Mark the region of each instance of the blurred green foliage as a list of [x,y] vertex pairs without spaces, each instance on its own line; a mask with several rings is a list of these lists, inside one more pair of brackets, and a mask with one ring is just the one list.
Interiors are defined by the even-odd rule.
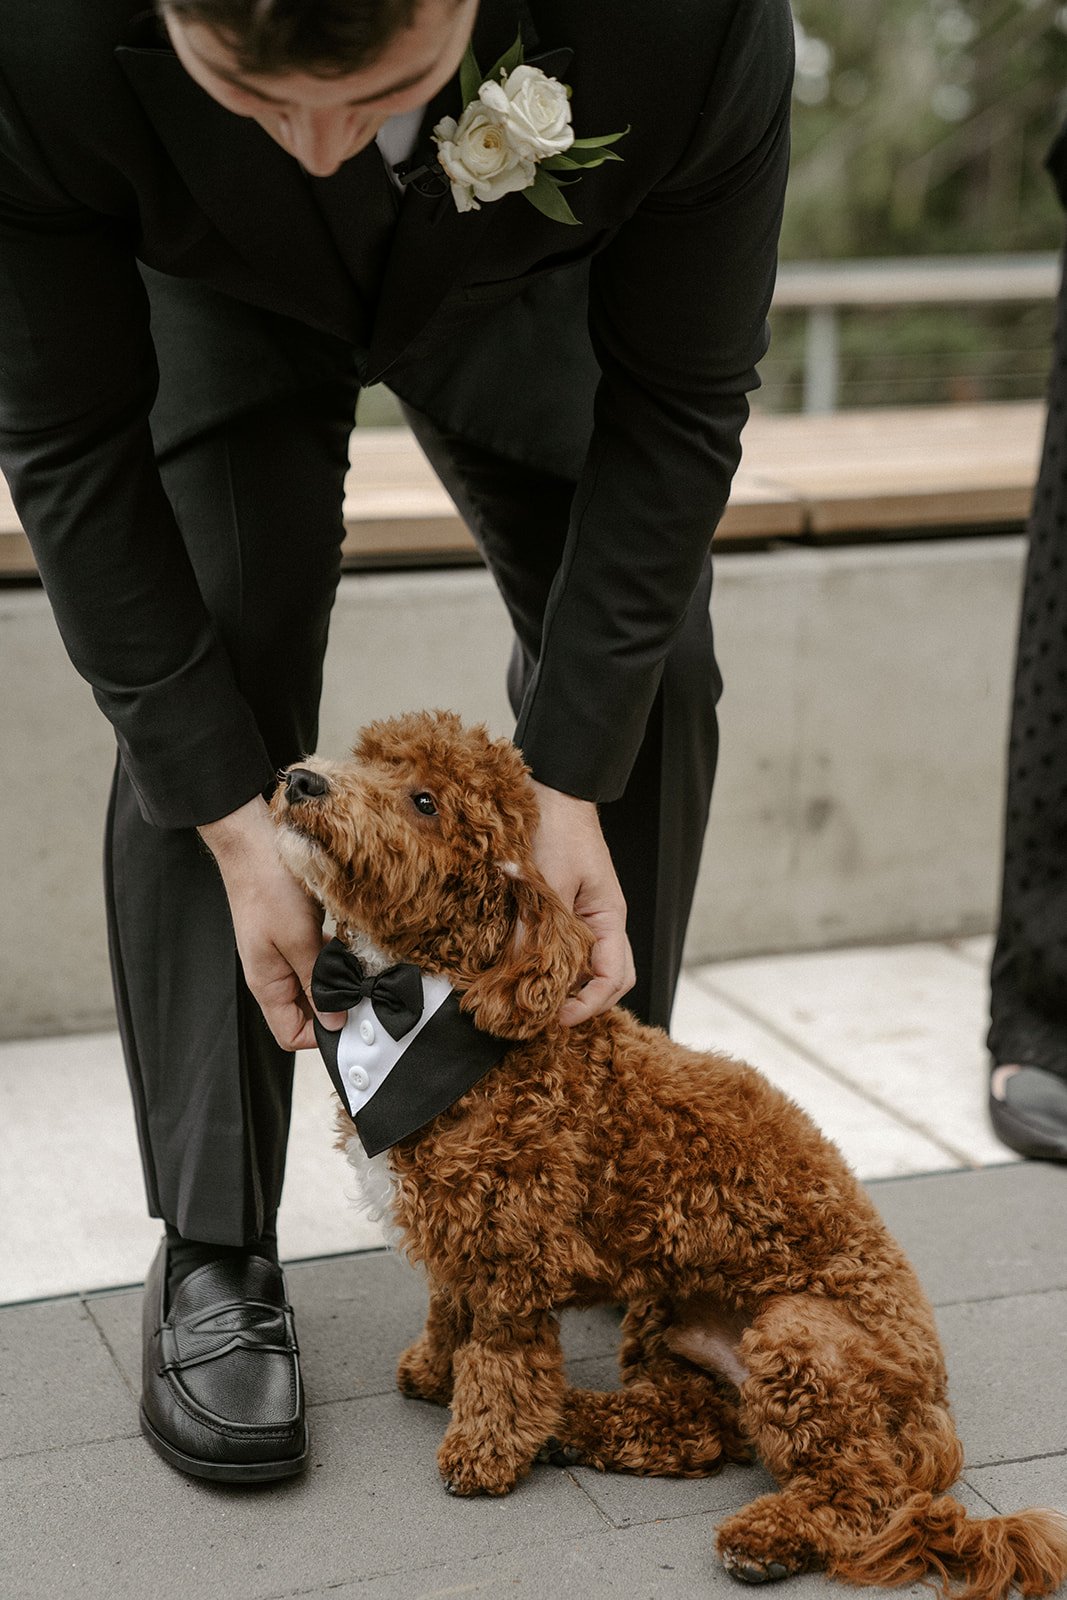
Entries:
[[[1067,110],[1067,4],[1062,0],[793,0],[797,37],[792,166],[781,248],[782,260],[995,253],[1059,249],[1064,235],[1064,216],[1042,162]],[[841,405],[887,405],[1038,397],[1044,390],[1053,317],[1053,305],[949,306],[853,311],[840,314]],[[771,409],[797,409],[802,397],[804,318],[800,312],[773,313],[773,343],[762,367],[764,387],[758,404]]]
[[798,50],[794,108],[794,153],[782,248],[784,258],[871,256],[1050,249],[1062,241],[1062,215],[1041,161],[1067,109],[1067,6],[1054,0],[794,0]]

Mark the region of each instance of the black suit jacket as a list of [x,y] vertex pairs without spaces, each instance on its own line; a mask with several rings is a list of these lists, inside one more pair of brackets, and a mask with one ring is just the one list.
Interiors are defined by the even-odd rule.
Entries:
[[[584,798],[613,799],[625,784],[668,651],[727,496],[765,333],[786,169],[793,35],[787,0],[529,0],[483,0],[474,39],[483,70],[511,44],[523,18],[526,53],[569,81],[578,136],[630,129],[616,162],[588,172],[568,194],[581,226],[552,223],[517,194],[460,215],[449,196],[404,195],[378,301],[361,290],[360,196],[384,175],[373,145],[329,180],[312,180],[254,124],[222,110],[188,78],[144,14],[144,0],[6,0],[0,36],[0,455],[69,651],[114,726],[146,816],[161,826],[188,826],[223,814],[272,781],[271,764],[206,613],[155,466],[148,416],[155,401],[157,444],[293,387],[291,360],[213,363],[210,338],[195,348],[162,317],[155,331],[165,371],[185,369],[182,408],[157,395],[157,361],[139,263],[180,292],[183,279],[206,287],[216,315],[237,325],[263,307],[307,331],[298,360],[313,363],[316,341],[350,340],[368,382],[382,379],[437,420],[511,456],[579,475],[570,538],[517,736],[540,779]],[[456,82],[427,110],[422,141],[445,110],[460,110]]]

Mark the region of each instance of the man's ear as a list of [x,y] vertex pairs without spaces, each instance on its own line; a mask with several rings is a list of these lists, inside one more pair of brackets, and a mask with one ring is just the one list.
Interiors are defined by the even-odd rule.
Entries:
[[494,966],[476,975],[461,998],[461,1008],[472,1013],[478,1028],[503,1038],[531,1039],[554,1020],[566,1000],[591,974],[590,962],[594,936],[573,910],[567,908],[534,867],[504,863],[502,869],[508,880],[514,911],[513,934]]

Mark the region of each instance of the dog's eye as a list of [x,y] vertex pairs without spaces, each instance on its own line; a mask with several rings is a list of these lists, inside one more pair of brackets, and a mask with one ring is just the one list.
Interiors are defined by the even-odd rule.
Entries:
[[434,816],[438,814],[433,797],[430,793],[424,791],[416,793],[412,796],[412,803],[419,812],[426,816]]

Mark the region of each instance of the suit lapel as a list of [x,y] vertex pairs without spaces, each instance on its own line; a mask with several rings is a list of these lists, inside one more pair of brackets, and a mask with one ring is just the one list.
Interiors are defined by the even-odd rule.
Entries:
[[[380,298],[373,315],[363,263],[355,260],[362,246],[358,228],[352,224],[364,188],[387,182],[376,145],[370,146],[331,179],[313,187],[299,167],[255,122],[224,110],[191,80],[171,48],[137,42],[118,47],[116,57],[194,199],[243,262],[248,274],[230,289],[273,309],[370,348],[365,382],[377,382],[418,334],[462,274],[500,212],[518,196],[461,215],[447,186],[431,196],[409,189],[404,193],[382,270]],[[483,0],[472,39],[483,72],[510,48],[521,29],[526,58],[556,76],[567,70],[569,50],[538,57],[536,36],[526,0]],[[442,116],[461,114],[458,73],[426,109],[415,154],[432,163],[437,157],[431,131]]]
[[[446,182],[429,195],[410,187],[405,193],[385,269],[382,290],[373,327],[366,380],[369,384],[381,379],[425,325],[451,287],[457,283],[507,201],[485,204],[478,211],[458,212]],[[479,65],[484,73],[512,46],[521,29],[526,59],[554,76],[565,70],[572,52],[560,50],[539,58],[533,23],[525,0],[483,0],[472,40]],[[461,98],[458,74],[427,108],[412,163],[431,164],[437,159],[432,137],[433,128],[444,115],[460,116]],[[513,204],[519,197],[507,197]]]
[[[365,342],[367,317],[351,277],[347,273],[301,168],[254,122],[225,111],[192,81],[171,49],[124,45],[115,50],[117,59],[191,194],[248,268],[248,290],[259,302],[336,335]],[[376,147],[362,154],[381,163]]]

